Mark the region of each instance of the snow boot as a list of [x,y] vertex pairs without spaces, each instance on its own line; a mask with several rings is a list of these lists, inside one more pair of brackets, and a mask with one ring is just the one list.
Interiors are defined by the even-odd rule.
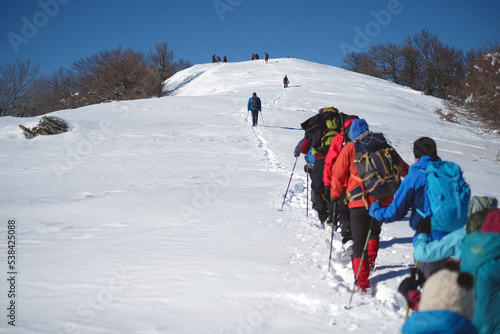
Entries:
[[[368,261],[369,260],[365,257],[361,263],[361,258],[352,258],[352,264],[355,280],[359,269],[359,274],[358,278],[356,282],[356,291],[359,293],[364,294],[368,293],[371,288],[369,277],[370,271]],[[361,269],[359,268],[361,264]]]
[[370,238],[368,243],[367,250],[367,258],[370,271],[372,271],[375,267],[375,260],[376,260],[379,248],[379,240],[371,239]]

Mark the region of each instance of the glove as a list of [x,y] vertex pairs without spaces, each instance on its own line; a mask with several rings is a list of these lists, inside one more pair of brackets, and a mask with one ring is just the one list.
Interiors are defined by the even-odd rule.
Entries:
[[299,157],[300,155],[300,148],[301,147],[297,146],[294,151],[294,157]]
[[324,199],[328,201],[328,199],[329,201],[331,197],[330,188],[331,190],[330,186],[325,186],[324,195]]
[[333,203],[338,203],[340,199],[339,197],[330,197],[330,201]]
[[369,215],[374,218],[378,220],[380,220],[380,218],[378,216],[378,212],[381,208],[381,206],[379,202],[375,202],[371,204],[369,211]]
[[410,269],[411,274],[409,278],[404,279],[400,284],[398,288],[398,292],[401,293],[407,302],[408,305],[412,306],[412,303],[409,297],[409,292],[414,290],[418,290],[419,287],[422,287],[425,281],[425,278],[423,274],[419,269],[415,268]]
[[416,227],[416,232],[419,233],[424,233],[428,235],[430,235],[431,231],[431,221],[430,217],[426,217],[426,218],[421,219],[418,223]]

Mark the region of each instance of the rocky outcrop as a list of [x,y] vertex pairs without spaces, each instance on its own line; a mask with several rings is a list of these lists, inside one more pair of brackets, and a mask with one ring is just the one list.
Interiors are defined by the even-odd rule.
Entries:
[[68,126],[66,122],[60,118],[52,116],[43,116],[38,125],[31,129],[27,128],[22,125],[18,125],[23,131],[26,138],[29,139],[36,137],[38,135],[53,135],[63,133],[68,131]]

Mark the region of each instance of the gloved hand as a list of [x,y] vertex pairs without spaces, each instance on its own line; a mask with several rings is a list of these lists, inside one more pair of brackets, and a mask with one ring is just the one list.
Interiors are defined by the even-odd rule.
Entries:
[[324,198],[326,201],[330,200],[331,196],[330,190],[331,190],[330,186],[325,186],[324,194]]
[[424,233],[428,235],[430,235],[431,231],[431,221],[430,217],[426,217],[426,218],[421,219],[418,223],[416,227],[416,232],[419,233]]
[[333,203],[338,203],[340,199],[339,197],[330,197],[330,201]]
[[409,296],[409,292],[414,290],[418,290],[419,287],[422,287],[425,281],[425,278],[423,274],[419,269],[415,268],[410,268],[411,275],[401,282],[398,288],[398,292],[401,293],[407,302],[407,304],[413,307],[412,302]]
[[294,157],[299,157],[300,155],[300,146],[296,146],[295,150],[294,151]]
[[374,218],[378,220],[380,220],[378,212],[381,208],[381,206],[379,202],[375,202],[371,204],[369,211],[369,215]]

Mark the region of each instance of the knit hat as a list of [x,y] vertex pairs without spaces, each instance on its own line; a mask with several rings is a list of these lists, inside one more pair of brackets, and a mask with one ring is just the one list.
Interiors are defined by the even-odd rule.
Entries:
[[500,209],[495,209],[489,212],[488,212],[484,221],[484,223],[482,227],[481,232],[492,233],[500,233]]
[[256,92],[253,92],[253,97],[256,97],[257,96]]
[[472,288],[474,279],[472,275],[465,272],[459,273],[459,262],[446,262],[445,268],[437,272],[427,279],[424,285],[419,305],[419,311],[446,310],[452,311],[460,314],[472,321],[474,314],[474,296]]
[[352,123],[350,127],[349,135],[351,140],[353,140],[362,134],[370,130],[369,129],[367,122],[363,119],[355,119]]
[[421,137],[414,142],[414,146],[413,151],[416,158],[419,158],[424,155],[434,158],[437,158],[437,153],[436,144],[434,140],[428,137]]
[[475,213],[483,210],[487,208],[494,208],[498,206],[498,202],[496,198],[492,197],[482,196],[484,197],[474,196],[473,196],[468,205],[468,216],[470,217]]

